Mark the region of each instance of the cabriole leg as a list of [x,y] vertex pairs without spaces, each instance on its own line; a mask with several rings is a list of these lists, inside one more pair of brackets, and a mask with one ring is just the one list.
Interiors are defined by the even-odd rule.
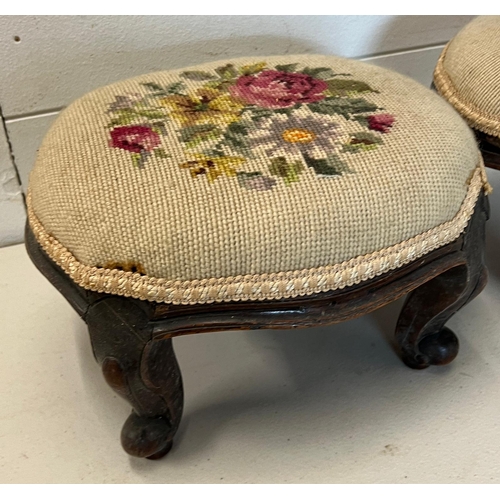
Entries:
[[484,228],[488,215],[488,203],[486,198],[481,194],[467,229],[462,250],[465,258],[465,264],[450,269],[426,283],[410,293],[404,305],[396,327],[396,339],[401,351],[402,360],[411,368],[422,369],[432,365],[443,365],[451,362],[458,355],[459,344],[458,339],[452,331],[443,325],[461,308],[476,296],[485,287],[487,280],[487,273],[484,263]]
[[92,304],[85,318],[88,325],[95,357],[101,365],[105,379],[114,390],[132,404],[134,410],[122,428],[121,441],[125,451],[131,455],[153,459],[160,458],[170,451],[175,433],[179,425],[182,413],[183,401],[182,379],[177,361],[173,349],[171,339],[154,340],[147,315],[136,301],[119,297],[110,297]]

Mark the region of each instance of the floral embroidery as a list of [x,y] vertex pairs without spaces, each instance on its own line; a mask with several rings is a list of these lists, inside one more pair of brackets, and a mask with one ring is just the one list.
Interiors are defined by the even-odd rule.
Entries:
[[158,102],[170,110],[170,116],[178,121],[183,125],[214,124],[229,124],[239,119],[240,113],[244,106],[244,103],[222,93],[215,89],[198,89],[194,96],[177,95],[165,97]]
[[269,170],[271,174],[280,177],[282,177],[286,185],[288,185],[292,182],[297,182],[299,179],[298,174],[302,172],[304,169],[302,162],[298,161],[290,163],[283,157],[278,157],[271,160]]
[[334,148],[339,135],[339,124],[326,117],[319,115],[313,115],[305,116],[292,114],[288,116],[284,114],[276,114],[268,118],[263,118],[259,123],[259,127],[249,132],[247,142],[251,149],[262,148],[270,158],[289,154],[296,157],[299,153],[322,157]]
[[[352,172],[342,155],[372,151],[383,144],[381,135],[389,133],[395,122],[394,116],[386,113],[376,113],[382,109],[364,97],[379,92],[366,83],[352,78],[351,74],[337,73],[326,67],[304,67],[299,70],[299,64],[268,66],[264,61],[240,67],[228,64],[211,71],[185,71],[180,74],[180,80],[166,86],[151,82],[141,83],[146,91],[144,95],[137,93],[117,96],[107,109],[111,117],[109,146],[130,152],[134,166],[142,169],[153,155],[162,158],[169,158],[162,145],[162,137],[173,129],[186,154],[186,160],[178,166],[189,171],[192,178],[205,177],[210,184],[222,176],[235,178],[240,187],[247,190],[264,191],[273,189],[280,179],[287,187],[299,181],[302,173],[309,167],[319,176],[333,177]],[[257,157],[268,158],[267,171],[245,171],[247,161]]]
[[[134,125],[130,126],[123,126],[114,128],[110,133],[111,137],[110,144],[113,147],[123,149],[132,153],[132,157],[134,164],[140,168],[143,168],[152,151],[160,145],[159,133],[149,126],[139,125]],[[158,149],[156,153],[160,153],[164,150]]]
[[383,133],[387,133],[392,126],[394,122],[394,117],[389,114],[382,114],[378,115],[367,116],[368,125],[369,129],[378,131]]
[[179,166],[182,168],[189,168],[192,177],[196,177],[200,175],[205,175],[210,183],[214,182],[217,177],[224,175],[232,177],[238,175],[235,167],[245,162],[245,158],[233,157],[213,157],[213,158],[203,155],[194,155],[196,159],[184,163]]
[[314,78],[310,75],[303,73],[288,73],[284,71],[266,70],[256,75],[248,75],[240,76],[233,86],[229,87],[229,92],[234,96],[243,100],[247,103],[267,108],[286,108],[301,103],[307,103],[319,101],[325,98],[324,92],[328,87],[325,81],[319,80]]
[[124,149],[136,153],[140,153],[144,151],[150,151],[160,144],[159,135],[149,127],[138,125],[140,126],[126,126],[114,128],[111,132],[111,146]]
[[351,136],[347,143],[344,145],[343,150],[345,153],[346,151],[353,152],[368,151],[376,149],[377,145],[382,143],[382,139],[374,134],[369,132],[359,132],[351,135]]
[[239,184],[246,189],[260,191],[264,191],[272,189],[276,184],[276,180],[271,178],[264,175],[259,172],[245,173],[247,172],[241,172],[237,174]]

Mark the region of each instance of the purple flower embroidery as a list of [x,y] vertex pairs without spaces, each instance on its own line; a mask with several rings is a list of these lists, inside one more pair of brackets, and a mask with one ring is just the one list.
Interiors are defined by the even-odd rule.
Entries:
[[113,112],[121,110],[131,109],[139,102],[144,98],[138,93],[133,93],[131,94],[123,95],[119,95],[115,97],[115,101],[108,107],[108,112]]
[[239,77],[235,84],[228,89],[233,97],[240,98],[248,103],[267,108],[283,108],[290,107],[296,104],[305,103],[310,103],[322,100],[326,96],[322,93],[328,88],[326,82],[316,79],[309,75],[302,73],[290,73],[274,70],[267,70],[255,75],[246,75]]
[[263,175],[259,172],[255,172],[251,173],[240,172],[238,175],[238,181],[241,187],[250,190],[262,191],[266,191],[272,189],[276,184],[276,180],[269,177]]
[[316,115],[301,116],[296,114],[287,115],[281,114],[275,114],[271,117],[260,120],[257,127],[248,135],[248,143],[251,149],[261,147],[269,157],[290,156],[296,156],[302,154],[306,154],[311,157],[323,157],[339,147],[338,141],[340,128],[338,123],[326,116]]

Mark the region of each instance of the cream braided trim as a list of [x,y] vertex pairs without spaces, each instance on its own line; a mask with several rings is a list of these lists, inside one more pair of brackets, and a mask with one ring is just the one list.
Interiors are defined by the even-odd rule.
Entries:
[[470,126],[490,135],[500,137],[500,116],[486,113],[475,105],[466,101],[460,94],[446,71],[444,67],[444,61],[449,44],[448,43],[441,54],[434,72],[434,84],[439,93],[466,119]]
[[486,187],[485,182],[484,165],[480,164],[471,175],[468,191],[460,209],[453,219],[405,241],[390,247],[334,265],[294,271],[185,281],[171,280],[146,276],[136,273],[93,267],[81,263],[60,243],[47,233],[33,211],[30,194],[28,191],[27,202],[29,223],[38,242],[55,263],[63,269],[75,283],[89,290],[151,301],[176,304],[198,304],[218,302],[267,300],[304,296],[347,287],[375,277],[405,265],[436,249],[457,239],[465,228],[473,212],[480,191]]

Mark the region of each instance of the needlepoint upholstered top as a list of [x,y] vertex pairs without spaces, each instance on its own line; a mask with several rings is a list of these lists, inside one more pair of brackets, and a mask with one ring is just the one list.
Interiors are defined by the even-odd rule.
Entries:
[[449,43],[441,55],[434,76],[434,83],[437,89],[463,116],[473,128],[495,137],[500,137],[500,16],[480,16],[463,28]]
[[161,302],[184,304],[293,297],[342,288],[388,272],[458,238],[468,222],[481,189],[487,184],[473,134],[449,103],[411,79],[366,63],[329,56],[302,55],[238,59],[145,75],[110,85],[85,95],[62,112],[43,142],[30,181],[28,200],[30,226],[43,249],[78,284],[91,290]]

